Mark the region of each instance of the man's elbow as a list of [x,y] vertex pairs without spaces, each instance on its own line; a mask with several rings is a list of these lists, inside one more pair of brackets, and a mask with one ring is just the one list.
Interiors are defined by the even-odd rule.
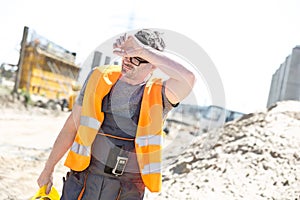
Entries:
[[195,83],[196,79],[195,75],[193,74],[195,73],[193,73],[189,71],[189,72],[186,73],[185,77],[186,81],[185,79],[186,82],[192,91],[192,89]]

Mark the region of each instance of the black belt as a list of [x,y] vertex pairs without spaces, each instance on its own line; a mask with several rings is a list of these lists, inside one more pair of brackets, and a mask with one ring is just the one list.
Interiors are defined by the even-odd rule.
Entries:
[[121,176],[123,173],[125,169],[126,165],[128,161],[128,153],[126,153],[121,146],[116,146],[110,150],[105,166],[104,171],[105,173],[117,176]]

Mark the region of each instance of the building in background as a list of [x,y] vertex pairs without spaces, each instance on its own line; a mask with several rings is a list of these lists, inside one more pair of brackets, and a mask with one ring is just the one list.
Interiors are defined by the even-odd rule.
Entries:
[[273,104],[279,101],[290,100],[300,100],[300,47],[299,45],[295,47],[294,47],[291,54],[287,56],[285,62],[283,62],[273,75],[270,88],[268,100],[267,105],[267,107],[269,107]]
[[88,75],[91,70],[95,67],[101,66],[104,65],[120,65],[122,60],[115,55],[113,55],[112,49],[112,45],[109,44],[111,44],[110,42],[107,46],[106,43],[107,43],[106,41],[105,45],[101,45],[98,47],[91,53],[89,55],[82,65],[81,66],[81,70],[79,74],[78,81],[78,83],[82,86]]

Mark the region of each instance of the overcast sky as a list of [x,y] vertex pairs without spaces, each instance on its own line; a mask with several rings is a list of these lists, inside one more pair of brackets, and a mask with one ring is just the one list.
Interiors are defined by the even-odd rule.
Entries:
[[56,43],[70,51],[77,52],[77,64],[83,63],[86,57],[100,44],[110,38],[127,30],[141,28],[158,28],[171,30],[184,35],[199,44],[214,63],[221,77],[226,97],[226,106],[230,109],[246,112],[250,112],[265,108],[267,101],[272,75],[296,45],[300,45],[300,1],[294,0],[209,0],[182,1],[166,0],[127,0],[113,1],[87,0],[83,1],[69,0],[65,1],[61,0],[42,1],[34,0],[11,0],[0,2],[1,9],[0,16],[1,29],[0,34],[0,63],[4,62],[16,64],[18,60],[18,52],[24,26],[34,29],[37,33]]

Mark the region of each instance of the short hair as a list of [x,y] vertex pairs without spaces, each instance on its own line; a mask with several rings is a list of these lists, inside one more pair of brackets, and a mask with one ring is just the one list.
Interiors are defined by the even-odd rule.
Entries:
[[166,46],[164,41],[162,37],[161,38],[162,33],[157,32],[159,31],[155,31],[148,29],[141,29],[143,30],[139,30],[135,35],[136,38],[145,45],[147,45],[157,50],[162,51],[164,50],[165,46]]

